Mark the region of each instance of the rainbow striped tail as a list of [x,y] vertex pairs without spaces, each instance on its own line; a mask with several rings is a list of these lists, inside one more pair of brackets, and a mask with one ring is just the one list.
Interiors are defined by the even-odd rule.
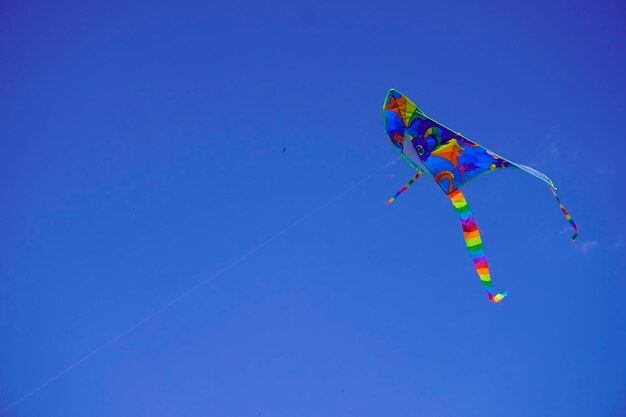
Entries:
[[488,294],[489,300],[497,304],[508,295],[508,291],[494,294],[487,260],[482,242],[476,221],[461,191],[457,188],[448,194],[460,219],[463,229],[465,242],[474,264],[475,269],[480,279]]
[[397,197],[404,192],[421,176],[423,171],[422,170],[418,170],[417,174],[405,185],[396,193],[393,197],[386,201],[386,204],[390,204],[394,202]]

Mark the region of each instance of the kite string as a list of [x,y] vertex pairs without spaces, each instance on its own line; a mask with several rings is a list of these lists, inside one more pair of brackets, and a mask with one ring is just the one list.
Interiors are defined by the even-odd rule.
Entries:
[[58,373],[20,397],[0,411],[0,416],[42,389],[46,387],[89,359],[132,332],[164,311],[170,308],[199,289],[201,287],[215,279],[250,256],[262,249],[329,205],[338,200],[377,174],[382,170],[397,162],[401,157],[398,157],[350,186],[310,212],[296,220],[290,225],[238,257],[234,260],[211,275],[203,280],[197,283],[121,332],[70,365]]

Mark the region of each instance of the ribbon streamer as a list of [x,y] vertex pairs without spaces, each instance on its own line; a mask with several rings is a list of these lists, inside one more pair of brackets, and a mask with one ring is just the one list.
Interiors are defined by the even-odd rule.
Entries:
[[574,234],[571,238],[572,241],[575,241],[578,235],[579,230],[577,224],[573,221],[572,217],[562,203],[559,198],[556,192],[556,189],[551,186],[548,186],[548,187],[556,199],[559,206],[564,215],[566,220],[569,222],[573,229],[575,233]]
[[494,294],[487,260],[476,221],[461,191],[457,188],[448,195],[460,219],[463,229],[465,242],[479,277],[488,294],[489,300],[495,303],[499,302],[508,295],[508,291]]
[[387,201],[386,200],[386,204],[390,204],[394,202],[397,197],[404,192],[421,176],[423,171],[422,170],[418,170],[417,174],[405,185],[391,198]]

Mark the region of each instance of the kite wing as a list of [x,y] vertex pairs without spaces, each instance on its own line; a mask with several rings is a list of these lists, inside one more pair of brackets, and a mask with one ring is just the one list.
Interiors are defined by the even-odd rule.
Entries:
[[485,255],[476,222],[463,195],[458,188],[482,174],[498,169],[507,168],[519,169],[545,182],[553,193],[563,213],[575,232],[571,240],[575,240],[578,234],[578,228],[556,194],[556,187],[549,177],[534,169],[508,160],[468,139],[430,118],[403,94],[392,88],[387,94],[383,108],[383,115],[386,132],[390,141],[406,161],[418,171],[417,175],[394,196],[387,203],[393,202],[397,196],[403,192],[418,178],[422,171],[428,172],[451,199],[463,226],[465,239],[479,277],[486,288],[491,301],[498,302],[509,293],[496,294],[492,292],[490,276]]
[[[555,188],[553,182],[545,175],[534,169],[508,160],[453,131],[425,115],[419,108],[400,92],[392,89],[388,92],[384,107],[384,116],[386,132],[395,147],[411,165],[417,168],[424,168],[437,182],[446,194],[484,173],[503,168],[513,168],[522,170],[542,180],[551,187]],[[411,158],[412,149],[416,154]]]

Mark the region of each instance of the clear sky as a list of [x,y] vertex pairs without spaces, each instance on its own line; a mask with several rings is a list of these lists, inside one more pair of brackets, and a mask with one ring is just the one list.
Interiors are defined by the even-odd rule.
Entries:
[[6,411],[1,417],[79,416],[371,417],[390,416],[577,417],[626,415],[626,229],[623,225],[626,112],[626,6],[621,2],[375,1],[258,2],[250,1],[62,1],[0,0],[0,410],[9,405],[185,291],[397,157],[383,130],[381,107],[388,88],[399,88],[430,116],[509,159],[535,167],[551,177],[581,230],[578,243],[569,241],[569,227],[544,183],[520,172],[504,170],[484,176],[462,189],[480,225],[496,290],[510,289],[510,296],[498,305],[489,303],[472,266],[453,207],[435,183],[425,175],[390,207],[383,203],[415,173],[404,161],[386,168],[182,300]]

